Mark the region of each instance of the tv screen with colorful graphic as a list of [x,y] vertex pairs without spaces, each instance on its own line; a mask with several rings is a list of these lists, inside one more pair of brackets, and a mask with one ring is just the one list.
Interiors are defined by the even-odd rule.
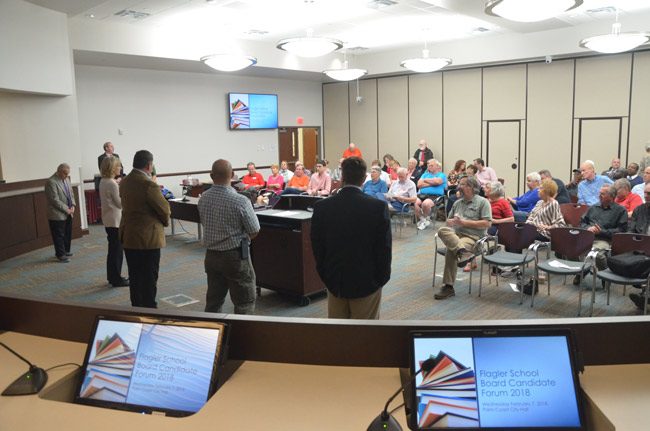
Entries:
[[543,430],[550,429],[584,430],[579,393],[577,374],[573,359],[573,351],[569,334],[561,332],[543,334],[522,330],[513,332],[504,330],[487,335],[483,333],[423,332],[414,334],[412,340],[412,372],[419,370],[425,360],[433,358],[433,366],[417,375],[412,390],[413,405],[411,409],[410,427],[415,430],[425,430],[438,428]]
[[216,389],[217,372],[223,344],[225,326],[221,322],[163,321],[156,319],[136,317],[102,317],[97,320],[91,341],[88,347],[75,400],[81,403],[147,413],[157,411],[179,416],[195,413],[203,406]]
[[278,129],[278,95],[270,94],[229,93],[228,97],[229,107],[229,130]]

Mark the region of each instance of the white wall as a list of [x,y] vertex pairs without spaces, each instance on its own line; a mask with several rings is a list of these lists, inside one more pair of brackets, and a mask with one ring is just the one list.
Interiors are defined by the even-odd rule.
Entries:
[[0,5],[0,89],[47,94],[69,95],[73,93],[74,78],[72,67],[72,58],[68,38],[67,15],[18,0],[1,0]]
[[[278,130],[230,131],[228,127],[227,92],[253,92],[278,94],[279,126],[296,126],[296,117],[303,117],[305,126],[322,127],[322,99],[321,82],[298,81],[205,74],[77,65],[76,69],[83,176],[88,179],[98,172],[97,157],[102,151],[102,143],[112,141],[126,168],[130,170],[133,154],[140,149],[147,149],[153,152],[157,172],[162,173],[209,170],[213,161],[219,158],[227,158],[235,168],[245,166],[248,161],[253,161],[259,165],[267,165],[278,161]],[[178,178],[172,178],[160,180],[177,194]],[[124,130],[121,136],[118,129]]]
[[[70,163],[73,181],[79,181],[78,170],[81,159],[80,155],[76,97],[74,93],[74,71],[67,33],[67,19],[65,15],[18,0],[1,0],[0,5],[0,152],[3,178],[9,182],[49,177],[61,162]],[[50,96],[46,94],[57,94],[60,96]]]

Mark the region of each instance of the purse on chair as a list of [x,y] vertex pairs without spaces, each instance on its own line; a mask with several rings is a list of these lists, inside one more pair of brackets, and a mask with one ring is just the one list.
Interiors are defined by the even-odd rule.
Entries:
[[615,274],[626,277],[644,279],[650,275],[650,257],[646,255],[643,251],[633,251],[607,257],[607,266]]

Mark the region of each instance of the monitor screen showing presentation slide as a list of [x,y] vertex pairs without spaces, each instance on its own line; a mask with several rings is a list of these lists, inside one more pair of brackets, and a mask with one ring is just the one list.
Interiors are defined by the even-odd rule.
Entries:
[[229,93],[228,97],[229,101],[229,126],[231,130],[270,129],[274,129],[278,127],[278,95],[269,94]]
[[500,330],[495,331],[445,331],[413,332],[411,340],[411,370],[413,374],[421,368],[423,361],[430,359],[427,369],[417,375],[410,394],[413,401],[409,422],[410,429],[419,430],[446,428],[465,429],[584,430],[577,374],[574,364],[574,354],[569,330],[538,331],[532,330]]
[[198,412],[216,389],[217,374],[224,345],[226,325],[218,322],[165,320],[149,317],[114,316],[110,317],[98,317],[88,346],[75,397],[77,403],[134,411],[142,413],[162,412],[171,416],[183,416]]

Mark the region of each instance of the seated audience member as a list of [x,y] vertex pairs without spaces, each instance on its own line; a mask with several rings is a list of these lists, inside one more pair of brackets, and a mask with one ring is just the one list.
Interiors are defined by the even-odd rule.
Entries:
[[418,182],[420,177],[424,171],[425,170],[418,166],[418,162],[415,158],[411,158],[408,162],[407,169],[408,176],[411,181],[415,184]]
[[632,214],[635,208],[644,203],[639,196],[631,192],[630,182],[626,179],[619,179],[615,181],[613,186],[616,192],[615,202],[625,208],[627,212],[629,218]]
[[567,191],[572,202],[577,202],[578,198],[578,186],[582,179],[581,171],[578,169],[573,169],[572,174],[572,178],[570,182],[566,186]]
[[281,163],[279,173],[282,175],[285,185],[293,176],[294,175],[292,171],[288,169],[288,162],[284,159]]
[[642,158],[639,164],[639,171],[644,172],[647,167],[650,167],[650,142],[647,142],[645,146],[646,155]]
[[246,190],[258,190],[264,187],[265,183],[263,175],[260,173],[256,172],[256,168],[254,162],[249,162],[247,165],[248,173],[242,179]]
[[485,235],[491,221],[491,211],[489,202],[477,194],[480,188],[475,178],[467,177],[459,181],[458,188],[461,198],[455,202],[449,215],[446,226],[440,228],[438,232],[439,238],[447,248],[443,278],[443,284],[434,295],[434,299],[443,300],[455,295],[454,284],[456,279],[458,266],[462,266],[474,255],[473,249],[477,241]]
[[383,161],[384,163],[382,167],[382,170],[390,175],[391,174],[391,170],[390,166],[394,158],[391,154],[385,154],[383,157]]
[[[650,183],[644,185],[644,192],[648,198],[645,204],[636,207],[629,222],[629,232],[637,234],[650,235]],[[639,309],[643,310],[644,302],[643,293],[644,295],[645,286],[643,286],[640,293],[630,293],[629,297]],[[645,169],[650,169],[649,167]]]
[[645,198],[644,193],[645,185],[649,184],[650,182],[650,166],[647,166],[643,172],[643,183],[635,186],[631,189],[632,193],[639,195],[644,203],[645,203]]
[[615,179],[613,178],[616,172],[621,168],[620,159],[618,158],[613,158],[610,167],[606,170],[601,173],[601,175],[608,176],[611,180]]
[[415,203],[417,199],[417,192],[415,183],[408,178],[408,172],[406,168],[400,167],[397,172],[398,176],[398,179],[392,183],[390,189],[386,195],[386,199],[389,203],[389,209],[397,211],[402,211],[404,206],[410,204]]
[[505,190],[503,185],[499,181],[495,181],[488,184],[485,188],[487,197],[490,203],[492,212],[492,225],[488,230],[488,235],[496,235],[498,230],[498,224],[515,221],[511,205],[505,198]]
[[296,165],[293,177],[289,181],[285,189],[281,194],[300,194],[307,191],[309,184],[310,180],[308,176],[304,174],[304,169],[302,165]]
[[332,180],[339,181],[343,180],[342,179],[342,174],[341,165],[344,159],[345,158],[341,158],[339,161],[337,168],[335,168],[331,176]]
[[415,206],[416,210],[416,216],[419,220],[417,228],[422,230],[430,225],[429,217],[431,214],[431,210],[434,205],[434,200],[444,195],[447,184],[446,175],[442,172],[440,163],[436,159],[432,159],[427,162],[427,170],[420,178],[418,185],[419,190]]
[[515,198],[507,198],[509,202],[513,205],[515,221],[520,222],[525,221],[529,214],[537,203],[539,196],[537,189],[540,185],[541,180],[540,175],[536,172],[531,172],[526,176],[527,186],[529,190],[520,196]]
[[396,180],[397,180],[397,171],[401,166],[401,164],[396,160],[392,160],[390,163],[390,175],[391,183]]
[[466,165],[465,161],[461,159],[456,161],[454,168],[447,174],[448,188],[451,189],[456,187],[461,177],[465,176]]
[[633,162],[628,165],[627,172],[627,178],[630,182],[631,188],[637,185],[645,183],[641,175],[639,175],[639,165]]
[[[593,244],[593,248],[603,250],[596,256],[596,265],[599,271],[606,268],[606,250],[610,250],[610,244],[612,237],[615,233],[627,232],[628,217],[625,208],[615,203],[616,192],[614,188],[611,184],[604,184],[599,191],[599,201],[595,204],[582,216],[580,227],[589,230],[595,234],[595,239]],[[573,284],[578,285],[581,279],[578,274],[574,279]]]
[[418,148],[414,153],[413,157],[416,161],[417,165],[423,173],[426,169],[427,163],[429,160],[434,158],[432,151],[427,146],[427,140],[421,139],[418,144]]
[[619,168],[619,169],[615,171],[611,177],[612,181],[615,181],[619,179],[627,179],[628,175],[628,173],[627,169],[621,168]]
[[550,230],[557,227],[565,227],[566,225],[561,212],[559,203],[553,198],[557,193],[558,187],[552,178],[547,178],[541,182],[538,192],[540,200],[538,201],[528,217],[525,223],[534,225],[537,229],[538,233],[537,239],[543,241],[550,241]]
[[307,193],[313,196],[328,196],[331,191],[331,177],[327,174],[326,170],[327,170],[325,162],[323,160],[319,160],[315,166],[316,172],[312,175],[308,186]]
[[558,188],[557,193],[555,200],[560,204],[566,203],[570,203],[571,201],[569,194],[567,190],[563,181],[557,178],[553,177],[549,170],[546,169],[539,171],[540,177],[542,181],[548,178],[553,180],[556,184]]
[[[386,183],[389,188],[391,184],[391,182],[390,175],[386,172],[382,170],[380,176],[381,180],[385,182]],[[379,166],[381,170],[381,165],[379,161],[380,160],[374,160],[371,164],[371,168],[375,166]],[[368,173],[366,177],[366,181],[370,180],[370,173]]]
[[267,179],[267,187],[268,192],[262,195],[258,196],[257,201],[258,204],[263,204],[267,205],[269,204],[273,204],[276,199],[272,196],[277,196],[282,193],[284,184],[284,180],[283,176],[279,172],[279,166],[276,164],[272,164],[271,167],[272,173]]
[[385,200],[385,195],[388,191],[388,187],[384,181],[380,179],[381,168],[379,166],[370,167],[372,168],[370,173],[371,179],[365,182],[362,188],[363,192],[368,195],[381,200]]
[[[307,177],[311,177],[312,173],[308,168],[306,168],[302,162],[298,160],[294,164],[296,168],[299,166],[300,166],[303,168],[303,172]],[[295,168],[294,170],[294,175],[295,173]]]
[[355,144],[351,142],[346,150],[344,150],[342,157],[344,159],[351,157],[355,157],[362,158],[362,154],[360,150],[357,148]]
[[478,158],[474,160],[474,165],[477,169],[476,178],[480,185],[482,189],[486,183],[487,183],[499,180],[493,168],[486,167],[483,159]]
[[589,160],[587,160],[581,164],[580,168],[582,179],[578,186],[578,203],[592,206],[599,203],[599,195],[601,188],[605,185],[610,185],[614,182],[607,176],[595,174],[595,166],[593,162]]

